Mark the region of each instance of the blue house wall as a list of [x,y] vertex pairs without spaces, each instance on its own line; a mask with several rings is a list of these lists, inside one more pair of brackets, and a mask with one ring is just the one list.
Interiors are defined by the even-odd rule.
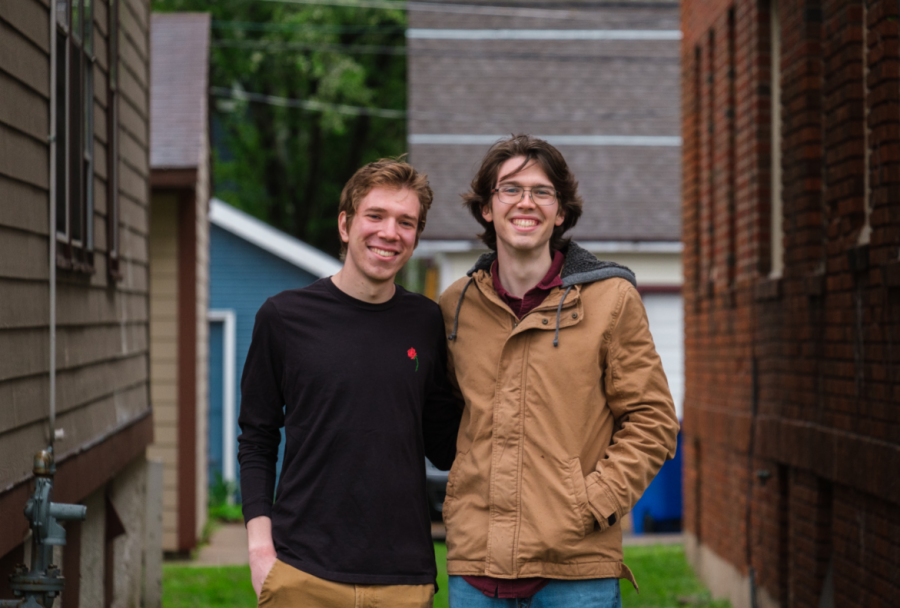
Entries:
[[[285,290],[303,287],[315,281],[318,277],[270,253],[218,226],[210,225],[210,309],[224,309],[234,311],[236,317],[235,364],[235,416],[239,415],[241,402],[240,381],[250,343],[256,313],[268,297]],[[222,430],[223,402],[222,388],[223,326],[222,322],[214,322],[210,324],[209,395],[209,478],[211,482],[222,474],[223,444]],[[279,474],[283,453],[283,434],[278,464]],[[235,455],[239,427],[235,421]],[[239,472],[238,464],[235,468]]]

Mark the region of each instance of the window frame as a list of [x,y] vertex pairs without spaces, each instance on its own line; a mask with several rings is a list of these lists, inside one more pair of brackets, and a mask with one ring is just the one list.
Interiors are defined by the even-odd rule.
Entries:
[[56,52],[52,59],[56,64],[56,80],[57,106],[55,130],[56,146],[57,263],[59,267],[89,274],[94,272],[94,239],[93,228],[94,202],[93,71],[96,59],[94,51],[94,5],[99,0],[54,0],[56,15]]
[[107,122],[107,188],[106,192],[107,204],[107,266],[108,278],[112,281],[123,280],[120,264],[119,195],[119,71],[120,18],[119,20],[120,0],[108,0],[108,23],[107,42],[108,62],[106,124]]

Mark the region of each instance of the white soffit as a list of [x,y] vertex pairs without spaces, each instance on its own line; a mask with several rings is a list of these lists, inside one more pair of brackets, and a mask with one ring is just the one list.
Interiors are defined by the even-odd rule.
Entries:
[[287,234],[276,229],[244,212],[237,209],[214,197],[210,202],[210,221],[215,225],[222,228],[320,278],[333,275],[342,268],[341,262],[321,251]]
[[419,258],[426,257],[439,253],[453,253],[466,252],[478,250],[486,250],[486,246],[480,240],[420,239],[419,243],[414,252],[413,257]]
[[[683,243],[676,241],[590,241],[575,239],[576,244],[593,253],[649,253],[680,254],[683,250]],[[415,251],[414,257],[424,257],[438,253],[455,253],[480,250],[486,250],[485,245],[479,241],[431,239],[422,239]]]
[[[682,138],[678,136],[658,136],[636,135],[632,136],[618,135],[534,135],[556,146],[638,146],[677,147],[682,145]],[[415,145],[492,145],[498,141],[507,139],[509,135],[455,134],[428,134],[418,133],[408,135],[408,143]]]
[[676,253],[680,254],[683,250],[683,244],[678,241],[588,241],[576,240],[578,245],[594,253],[613,253],[617,252],[628,253]]
[[409,28],[406,32],[407,39],[452,40],[532,40],[607,41],[678,41],[682,39],[682,32],[678,30],[636,30],[614,29],[572,30],[562,29],[441,29]]

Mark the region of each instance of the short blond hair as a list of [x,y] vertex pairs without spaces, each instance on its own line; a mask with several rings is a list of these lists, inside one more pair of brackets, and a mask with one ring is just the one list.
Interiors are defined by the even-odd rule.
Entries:
[[[398,190],[406,188],[410,190],[417,196],[420,206],[420,210],[416,235],[416,244],[426,224],[427,213],[433,201],[433,193],[426,174],[420,173],[412,166],[404,161],[404,155],[395,159],[387,158],[370,163],[357,170],[344,187],[340,196],[339,213],[346,213],[348,230],[361,201],[376,187],[394,188]],[[345,256],[348,244],[341,240],[341,259]]]

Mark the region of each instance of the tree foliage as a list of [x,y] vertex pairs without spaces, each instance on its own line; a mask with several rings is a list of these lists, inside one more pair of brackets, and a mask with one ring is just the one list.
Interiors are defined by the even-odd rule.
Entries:
[[[370,108],[406,110],[406,58],[402,53],[374,52],[372,47],[391,47],[403,51],[406,17],[403,11],[324,6],[253,0],[153,0],[154,11],[199,11],[212,13],[213,25],[209,86],[283,98]],[[335,255],[340,250],[337,235],[337,207],[341,188],[358,167],[377,158],[402,154],[406,148],[406,124],[404,119],[342,113],[331,107],[317,111],[212,96],[211,103],[213,130],[215,195],[282,230]]]

